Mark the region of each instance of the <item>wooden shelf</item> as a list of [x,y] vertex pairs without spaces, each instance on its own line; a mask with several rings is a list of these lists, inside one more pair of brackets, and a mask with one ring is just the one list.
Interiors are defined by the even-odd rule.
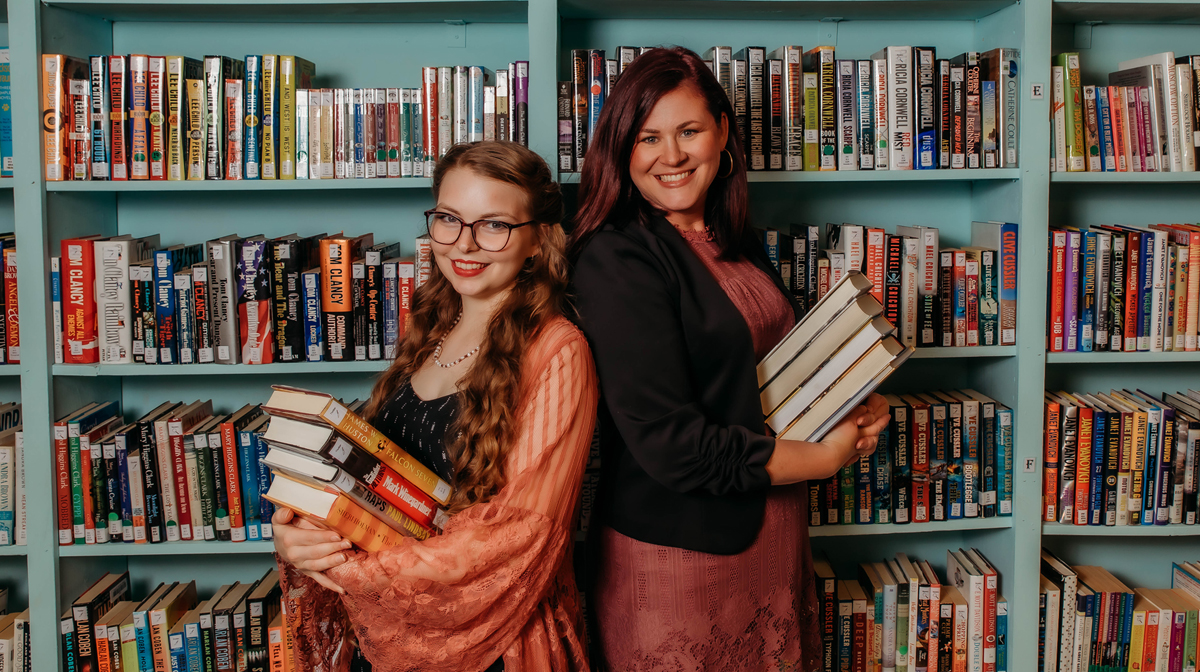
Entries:
[[1012,527],[1012,516],[1005,517],[960,519],[947,521],[904,524],[840,525],[809,527],[809,537],[873,536],[877,535],[964,532],[979,530],[1007,529]]
[[[1018,180],[1021,175],[1021,169],[1006,169],[976,170],[845,171],[750,171],[747,175],[749,183],[803,183],[807,182],[824,183],[899,182],[952,182],[994,180]],[[560,173],[559,181],[563,184],[579,184],[580,173]]]
[[164,192],[280,191],[356,190],[363,189],[429,189],[432,181],[428,178],[400,178],[396,179],[288,180],[222,180],[200,181],[78,181],[46,182],[47,192],[139,192],[143,193]]
[[349,373],[374,373],[385,370],[391,363],[391,359],[347,362],[307,362],[254,365],[239,364],[235,365],[207,364],[177,365],[117,364],[99,365],[55,364],[52,371],[55,376],[79,377],[217,376],[238,375],[291,375]]
[[1195,351],[1189,352],[1112,352],[1102,351],[1100,352],[1068,352],[1046,353],[1047,364],[1081,364],[1110,363],[1129,364],[1163,362],[1200,362],[1200,352]]
[[304,23],[323,22],[354,23],[402,22],[409,23],[443,23],[449,19],[470,22],[524,23],[527,19],[528,2],[513,0],[184,0],[47,0],[45,5],[103,18],[109,21],[168,21]]
[[182,541],[156,544],[139,544],[117,543],[65,546],[59,547],[59,556],[64,557],[165,556],[176,555],[229,555],[274,553],[274,546],[272,541],[239,542],[215,541]]
[[1053,523],[1042,523],[1042,536],[1115,537],[1167,537],[1200,536],[1200,525],[1136,525],[1114,526],[1084,526]]

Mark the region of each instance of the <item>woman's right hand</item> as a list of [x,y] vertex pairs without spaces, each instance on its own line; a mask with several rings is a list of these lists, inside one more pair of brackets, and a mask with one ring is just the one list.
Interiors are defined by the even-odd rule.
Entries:
[[324,587],[343,595],[345,590],[325,575],[325,571],[344,563],[348,559],[344,552],[351,547],[351,543],[332,531],[318,527],[296,516],[292,510],[285,507],[276,510],[271,520],[275,549],[284,560]]
[[870,456],[876,448],[878,432],[871,436],[864,436],[864,429],[877,421],[867,406],[859,406],[834,426],[819,444],[827,448],[831,457],[829,465],[832,469],[826,477],[836,474],[839,469],[859,460],[862,456]]

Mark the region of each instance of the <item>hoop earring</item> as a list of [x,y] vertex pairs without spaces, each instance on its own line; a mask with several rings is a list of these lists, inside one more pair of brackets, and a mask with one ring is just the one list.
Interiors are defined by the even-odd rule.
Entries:
[[724,175],[718,175],[718,177],[723,179],[728,177],[732,174],[734,167],[734,163],[732,155],[727,149],[723,149],[721,153],[729,156],[729,168]]

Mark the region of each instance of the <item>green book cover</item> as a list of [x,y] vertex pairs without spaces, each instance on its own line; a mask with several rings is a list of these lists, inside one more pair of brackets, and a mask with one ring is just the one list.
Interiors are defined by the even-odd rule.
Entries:
[[1076,51],[1059,54],[1056,58],[1056,65],[1063,67],[1065,79],[1064,102],[1067,127],[1066,139],[1067,155],[1067,171],[1072,172],[1086,171],[1086,149],[1084,127],[1082,92],[1079,55]]
[[840,493],[839,500],[841,524],[846,525],[854,525],[854,511],[856,500],[855,486],[856,474],[856,462],[852,465],[843,467],[839,472],[838,479]]

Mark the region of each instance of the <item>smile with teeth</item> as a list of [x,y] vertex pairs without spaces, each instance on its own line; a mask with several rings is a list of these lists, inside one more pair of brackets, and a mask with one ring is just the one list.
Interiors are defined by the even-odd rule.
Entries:
[[483,268],[490,264],[480,262],[473,262],[462,260],[452,260],[452,263],[457,267],[466,270],[477,270]]
[[685,179],[695,171],[689,170],[684,172],[666,175],[656,175],[657,179],[663,182],[669,183],[672,182],[676,182]]

